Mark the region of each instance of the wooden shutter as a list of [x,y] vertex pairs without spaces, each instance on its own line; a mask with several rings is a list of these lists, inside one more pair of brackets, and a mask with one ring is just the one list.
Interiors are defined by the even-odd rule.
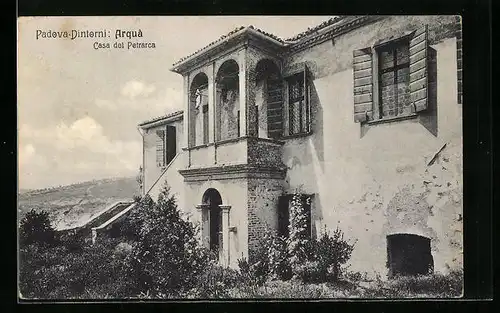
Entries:
[[156,160],[157,166],[161,167],[165,165],[165,156],[164,151],[165,153],[165,131],[163,130],[157,130],[156,132],[157,136],[156,141]]
[[354,85],[354,122],[362,122],[373,119],[373,94],[372,53],[370,48],[364,48],[366,49],[354,50],[353,53],[353,63]]
[[417,29],[410,40],[410,49],[409,47],[410,55],[410,96],[414,111],[419,112],[427,109],[428,103],[428,63],[427,59],[428,53],[428,30],[427,25]]
[[175,126],[167,125],[166,130],[166,134],[165,138],[166,144],[165,142],[166,151],[165,156],[166,154],[166,160],[165,165],[169,164],[175,156],[176,154],[176,130]]
[[267,130],[269,138],[278,138],[282,136],[283,132],[283,82],[281,78],[277,75],[267,78]]
[[310,131],[311,127],[310,126],[310,109],[309,88],[309,77],[310,77],[308,69],[306,64],[304,64],[303,81],[304,86],[303,84],[304,101],[303,108],[304,108],[302,112],[303,117],[301,117],[302,120],[304,125],[302,126],[301,130],[306,133]]

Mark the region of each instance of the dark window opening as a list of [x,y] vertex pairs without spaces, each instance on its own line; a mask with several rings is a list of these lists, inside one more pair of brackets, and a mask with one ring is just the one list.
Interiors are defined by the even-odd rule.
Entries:
[[176,154],[176,130],[175,126],[167,125],[165,129],[156,131],[157,136],[156,145],[156,162],[158,167],[163,167],[167,165],[172,161]]
[[[209,211],[210,217],[210,250],[215,252],[219,252],[219,248],[222,243],[222,216],[220,207],[215,205],[210,207]],[[215,254],[218,256],[218,253]]]
[[166,128],[166,141],[165,145],[166,149],[165,158],[165,165],[167,165],[172,161],[176,154],[176,130],[175,126],[171,126],[169,124]]
[[379,85],[379,118],[394,117],[411,113],[410,88],[410,59],[409,42],[406,40],[401,40],[379,49],[379,71],[378,75]]
[[[293,195],[284,195],[279,197],[278,210],[278,235],[283,237],[288,238],[289,234],[290,216],[290,209],[293,197]],[[303,206],[304,210],[306,214],[306,232],[309,240],[312,236],[311,219],[311,195],[302,194],[301,197],[301,202]]]
[[410,234],[396,234],[387,236],[387,263],[390,278],[397,276],[412,276],[429,274],[433,272],[433,258],[431,252],[430,239],[422,236]]

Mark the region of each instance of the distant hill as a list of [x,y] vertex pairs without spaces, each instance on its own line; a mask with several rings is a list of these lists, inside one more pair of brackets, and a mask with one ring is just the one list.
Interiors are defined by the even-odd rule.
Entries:
[[81,226],[98,213],[117,201],[131,201],[134,195],[139,195],[140,192],[135,177],[126,177],[91,181],[65,186],[35,190],[20,190],[18,197],[18,206],[19,218],[23,217],[25,213],[32,209],[43,210],[49,212],[54,228],[61,230]]

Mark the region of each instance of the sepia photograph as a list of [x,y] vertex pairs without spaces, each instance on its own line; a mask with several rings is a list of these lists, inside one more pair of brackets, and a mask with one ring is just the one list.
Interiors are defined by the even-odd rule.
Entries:
[[462,64],[462,17],[453,15],[320,15],[316,16],[111,16],[19,17],[17,21],[18,253],[18,297],[22,300],[125,300],[266,299],[450,299],[463,297],[463,203]]

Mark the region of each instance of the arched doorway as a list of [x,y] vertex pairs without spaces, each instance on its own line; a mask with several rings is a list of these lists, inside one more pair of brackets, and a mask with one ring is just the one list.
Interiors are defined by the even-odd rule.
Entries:
[[211,188],[206,190],[202,198],[202,202],[208,214],[208,223],[209,237],[209,247],[221,260],[222,247],[223,235],[222,214],[222,210],[220,206],[222,205],[222,199],[220,194],[215,188]]
[[433,258],[431,252],[431,247],[430,238],[425,237],[413,234],[394,234],[387,236],[387,264],[389,271],[389,277],[423,275],[429,274],[433,272]]

